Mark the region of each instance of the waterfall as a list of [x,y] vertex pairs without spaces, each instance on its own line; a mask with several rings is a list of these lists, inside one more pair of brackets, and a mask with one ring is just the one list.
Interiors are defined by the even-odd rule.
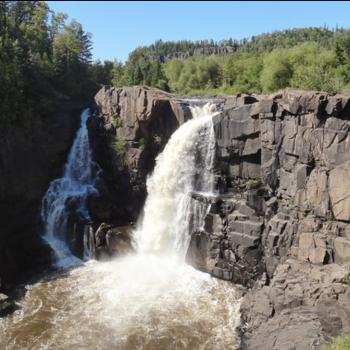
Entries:
[[[11,317],[0,323],[0,349],[55,349],[59,346],[61,350],[77,349],[220,349],[235,350],[239,345],[236,328],[240,322],[239,305],[239,296],[233,284],[217,279],[186,264],[184,260],[192,229],[201,229],[208,206],[193,198],[192,192],[212,193],[214,187],[213,168],[215,143],[212,120],[214,106],[192,107],[193,118],[180,127],[171,137],[162,154],[158,156],[154,172],[147,180],[148,196],[145,204],[143,220],[135,233],[139,249],[137,254],[132,254],[109,261],[99,262],[92,259],[82,264],[78,264],[67,274],[61,275],[59,270],[52,273],[60,278],[48,278],[29,287],[25,296],[21,301],[21,308]],[[63,177],[52,182],[43,200],[42,214],[45,225],[45,237],[57,254],[59,264],[65,266],[72,263],[72,257],[66,242],[67,219],[74,203],[76,212],[84,219],[89,219],[85,201],[89,193],[95,191],[96,168],[91,158],[86,127],[88,112],[83,111],[81,125],[69,156]],[[94,231],[85,227],[84,244],[88,247],[94,238]]]
[[44,226],[44,238],[52,248],[56,256],[56,264],[60,266],[68,265],[78,259],[71,253],[67,240],[68,219],[73,216],[77,219],[83,221],[89,221],[90,217],[87,208],[87,199],[90,194],[98,192],[95,185],[99,170],[97,164],[93,162],[89,141],[87,125],[87,120],[90,116],[89,109],[85,109],[81,114],[81,124],[69,154],[63,176],[51,182],[47,191],[42,200],[41,215]]
[[[215,138],[212,119],[215,105],[208,103],[201,107],[197,106],[191,108],[193,118],[181,126],[171,137],[163,151],[156,159],[156,164],[153,174],[148,178],[147,183],[148,196],[144,208],[144,215],[135,235],[139,252],[143,253],[162,252],[170,251],[182,256],[186,254],[190,238],[189,230],[201,229],[205,213],[204,209],[196,207],[192,196],[192,192],[199,192],[212,193],[214,188],[214,180],[213,169],[215,146]],[[195,220],[190,220],[193,215]]]

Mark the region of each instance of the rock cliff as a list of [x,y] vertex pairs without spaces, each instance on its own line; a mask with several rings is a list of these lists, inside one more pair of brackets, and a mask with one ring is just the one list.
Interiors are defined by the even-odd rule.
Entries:
[[246,96],[227,98],[223,111],[214,118],[217,143],[217,171],[219,195],[210,199],[197,196],[198,201],[210,201],[210,211],[206,217],[204,232],[193,232],[187,259],[195,266],[218,277],[236,282],[252,288],[247,294],[242,304],[242,349],[321,349],[330,336],[350,332],[350,289],[349,285],[350,265],[350,195],[349,191],[350,141],[350,95],[329,95],[325,93],[286,90],[269,96]]
[[[216,163],[217,195],[209,197],[194,193],[193,199],[210,205],[206,216],[204,230],[192,233],[186,260],[197,268],[216,276],[246,286],[247,292],[242,302],[242,349],[320,349],[333,335],[350,332],[350,178],[350,94],[335,95],[319,92],[308,92],[288,89],[271,95],[240,95],[221,98],[217,100],[220,111],[213,119],[216,136]],[[95,154],[104,172],[106,187],[104,194],[91,205],[97,220],[122,225],[137,218],[145,196],[145,182],[147,174],[152,170],[156,156],[162,149],[173,131],[190,116],[187,101],[158,90],[141,87],[104,88],[95,96],[99,111],[91,121],[90,129],[95,141]]]
[[98,111],[90,123],[90,134],[92,135],[95,158],[103,169],[103,177],[106,188],[101,190],[101,196],[95,201],[91,201],[90,208],[95,217],[96,221],[105,221],[114,222],[123,225],[137,219],[146,196],[146,177],[153,169],[156,156],[164,147],[171,135],[179,125],[189,118],[188,104],[176,100],[174,96],[163,91],[139,86],[121,88],[103,87],[94,98],[98,107]]

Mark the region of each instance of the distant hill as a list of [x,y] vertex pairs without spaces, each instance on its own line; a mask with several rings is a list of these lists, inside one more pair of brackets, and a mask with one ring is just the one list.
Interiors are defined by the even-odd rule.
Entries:
[[153,60],[159,60],[162,64],[173,59],[186,59],[194,56],[209,55],[228,55],[240,52],[255,53],[265,51],[269,52],[277,48],[289,48],[305,42],[314,42],[328,48],[332,46],[336,38],[340,34],[350,34],[350,29],[338,28],[331,30],[325,28],[313,27],[307,28],[298,28],[275,31],[271,33],[265,33],[240,40],[229,39],[216,42],[213,40],[207,40],[191,41],[187,40],[173,41],[167,41],[157,40],[154,44],[137,48],[130,53],[130,55],[137,54],[142,54]]
[[[243,93],[265,93],[288,87],[304,89],[321,90],[331,92],[339,92],[350,88],[350,29],[341,28],[329,29],[325,27],[311,27],[290,29],[265,33],[240,40],[229,39],[216,42],[212,40],[191,41],[187,40],[173,41],[166,41],[158,40],[154,44],[137,48],[129,54],[127,63],[109,62],[94,67],[103,74],[104,80],[100,79],[104,84],[109,80],[114,86],[137,85],[148,85],[181,94],[207,95]],[[113,66],[112,72],[108,67]]]

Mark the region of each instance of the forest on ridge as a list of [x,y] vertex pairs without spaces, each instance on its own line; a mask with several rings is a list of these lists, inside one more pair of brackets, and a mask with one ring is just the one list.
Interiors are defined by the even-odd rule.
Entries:
[[127,62],[120,62],[116,60],[92,61],[92,35],[84,30],[81,24],[75,20],[68,21],[68,16],[63,13],[55,13],[45,1],[0,1],[0,93],[2,97],[0,108],[0,121],[27,121],[39,112],[50,111],[52,101],[58,98],[69,98],[89,101],[102,85],[112,85],[118,87],[129,85],[145,85],[184,95],[223,95],[239,93],[266,93],[287,87],[335,92],[343,91],[350,87],[350,30],[342,28],[301,28],[267,33],[241,40],[228,39],[217,42],[210,40],[193,41],[181,40],[172,42],[159,40],[152,45],[137,48],[130,53]]

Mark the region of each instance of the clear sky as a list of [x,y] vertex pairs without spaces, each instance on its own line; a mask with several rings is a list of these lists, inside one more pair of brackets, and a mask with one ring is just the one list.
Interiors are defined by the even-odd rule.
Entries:
[[282,29],[310,26],[322,26],[326,25],[331,29],[337,26],[350,27],[350,2],[332,1],[318,2],[308,1],[281,1],[277,2],[271,1],[234,1],[230,2],[220,1],[137,1],[48,1],[50,7],[55,11],[64,12],[81,23],[86,31],[93,34],[93,59],[111,59],[126,60],[128,53],[138,46],[148,45],[159,39],[166,40],[178,40],[187,39],[192,40],[211,39],[218,40],[230,38],[240,39],[265,32]]

